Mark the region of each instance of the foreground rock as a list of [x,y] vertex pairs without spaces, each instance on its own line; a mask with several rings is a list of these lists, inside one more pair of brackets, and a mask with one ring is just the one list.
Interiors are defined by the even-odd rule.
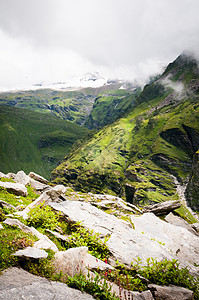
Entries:
[[165,259],[179,259],[180,262],[192,268],[193,274],[199,270],[192,264],[199,264],[199,237],[191,233],[187,229],[172,225],[160,219],[151,213],[144,214],[140,216],[132,216],[131,220],[135,227],[135,230],[126,222],[104,212],[88,203],[76,201],[65,201],[60,203],[50,202],[49,205],[54,209],[63,213],[68,222],[76,222],[81,221],[83,226],[95,232],[99,232],[101,237],[109,236],[110,237],[107,243],[113,257],[123,263],[130,266],[132,261],[137,258],[140,257],[143,262],[145,262],[147,258],[152,257],[158,260]]
[[124,221],[106,213],[95,207],[89,204],[84,202],[74,201],[65,201],[61,203],[50,202],[49,205],[56,210],[60,211],[64,214],[67,221],[72,222],[76,222],[81,221],[83,226],[95,232],[99,232],[101,237],[109,236],[110,237],[107,244],[114,258],[119,260],[122,263],[124,263],[130,266],[134,258],[140,257],[144,261],[149,257],[159,258],[160,260],[166,257],[170,259],[174,258],[167,249],[156,243],[146,236],[137,231],[133,230],[131,225]]
[[33,247],[27,247],[27,248],[20,250],[17,251],[13,254],[11,255],[17,256],[19,257],[27,260],[32,259],[44,259],[48,257],[48,253],[46,251],[39,249],[37,249]]
[[0,300],[9,300],[13,299],[18,300],[24,299],[39,300],[51,300],[49,299],[58,300],[64,300],[68,299],[75,300],[90,300],[95,298],[87,294],[74,289],[70,288],[65,284],[60,282],[50,281],[42,277],[36,276],[31,274],[27,272],[22,269],[15,268],[11,268],[4,271],[2,276],[0,276]]
[[[199,236],[192,233],[185,228],[178,226],[173,225],[166,222],[157,217],[151,213],[147,213],[140,216],[132,216],[131,219],[134,224],[136,231],[142,232],[143,235],[145,235],[156,243],[161,245],[176,257],[182,264],[189,265],[190,262],[193,266],[195,262],[195,264],[199,265]],[[192,266],[192,269],[196,271],[197,269]]]
[[155,214],[156,215],[162,215],[167,214],[172,211],[180,207],[181,205],[180,201],[168,201],[159,203],[153,205],[145,206],[143,210],[144,213],[149,212],[151,212]]
[[28,212],[34,207],[40,204],[45,203],[46,206],[50,201],[56,201],[58,202],[63,201],[64,197],[64,193],[66,190],[66,188],[62,185],[58,185],[54,187],[53,188],[48,186],[48,190],[43,192],[38,198],[27,206],[23,211],[17,212],[17,214],[25,219],[29,218],[28,217]]
[[113,270],[114,268],[108,264],[87,253],[88,249],[86,246],[82,247],[72,248],[65,251],[60,251],[55,254],[55,261],[53,262],[54,270],[55,268],[55,273],[59,273],[61,271],[65,274],[72,276],[76,274],[80,274],[81,273],[87,276],[88,272],[88,270],[95,270],[99,269],[102,271]]
[[19,183],[5,182],[0,181],[0,187],[2,187],[8,190],[8,192],[10,192],[16,195],[21,196],[25,196],[26,198],[27,194],[28,196],[27,189],[24,185]]
[[165,218],[165,219],[167,222],[176,226],[179,226],[185,228],[192,233],[196,235],[198,235],[196,231],[196,230],[193,229],[192,226],[189,225],[188,222],[187,222],[183,219],[179,217],[174,215],[174,214],[170,212]]
[[30,177],[37,181],[38,181],[44,184],[48,184],[50,182],[48,180],[37,174],[33,172],[31,172],[27,175]]
[[154,299],[175,300],[192,300],[194,299],[194,295],[193,292],[187,289],[182,287],[172,286],[160,286],[153,284],[151,284],[147,287],[149,287],[154,297]]

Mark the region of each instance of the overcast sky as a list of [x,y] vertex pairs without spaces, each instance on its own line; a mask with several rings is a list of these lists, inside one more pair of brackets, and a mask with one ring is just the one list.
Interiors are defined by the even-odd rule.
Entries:
[[21,87],[31,83],[37,83],[41,81],[65,81],[71,76],[79,76],[89,72],[98,72],[105,77],[145,81],[147,77],[161,71],[162,65],[171,62],[183,51],[193,49],[199,52],[199,0],[0,0],[0,89]]

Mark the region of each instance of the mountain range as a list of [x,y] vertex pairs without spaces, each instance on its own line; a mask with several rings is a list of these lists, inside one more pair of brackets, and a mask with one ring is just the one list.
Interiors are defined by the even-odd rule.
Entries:
[[[173,63],[169,64],[163,74],[152,83],[145,86],[141,93],[128,95],[123,100],[130,104],[123,116],[95,133],[90,139],[85,141],[65,158],[62,164],[57,167],[52,173],[52,177],[55,182],[71,184],[78,190],[90,191],[100,193],[107,193],[124,197],[130,202],[137,205],[144,205],[162,201],[169,199],[173,200],[177,198],[176,185],[186,186],[189,181],[188,187],[195,187],[194,178],[194,169],[193,158],[198,149],[199,143],[199,106],[198,102],[199,90],[199,72],[197,62],[192,56],[183,53]],[[197,192],[192,188],[186,190],[189,203],[194,209],[198,209]],[[105,109],[99,98],[96,103],[98,107],[98,116],[103,116]],[[96,109],[94,105],[90,118]]]
[[[199,92],[199,72],[197,62],[193,56],[183,53],[173,62],[169,64],[163,73],[142,89],[137,85],[116,81],[106,82],[103,86],[95,88],[86,88],[74,91],[43,89],[28,91],[4,92],[0,94],[1,114],[1,135],[5,141],[1,147],[1,170],[6,173],[10,167],[15,171],[23,168],[26,172],[33,170],[49,178],[49,172],[53,170],[52,175],[52,180],[57,183],[69,184],[78,190],[117,195],[136,205],[144,205],[164,201],[168,198],[172,200],[178,199],[175,188],[179,186],[185,190],[189,203],[193,209],[198,209],[198,187],[196,181],[198,169],[199,121],[198,114],[199,106],[198,102]],[[98,76],[89,74],[83,80],[89,82],[98,82]],[[39,170],[34,167],[34,161],[38,161]],[[33,130],[38,134],[33,140]],[[34,144],[34,148],[28,148],[28,144]]]

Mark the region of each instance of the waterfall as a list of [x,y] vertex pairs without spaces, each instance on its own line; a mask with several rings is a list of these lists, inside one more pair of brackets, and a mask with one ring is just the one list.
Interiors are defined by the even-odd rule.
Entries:
[[186,207],[195,218],[196,219],[199,221],[199,216],[190,208],[185,195],[186,188],[188,183],[186,183],[182,185],[180,183],[177,178],[178,177],[176,177],[172,175],[171,176],[173,177],[175,185],[176,185],[176,190],[179,197],[179,199]]

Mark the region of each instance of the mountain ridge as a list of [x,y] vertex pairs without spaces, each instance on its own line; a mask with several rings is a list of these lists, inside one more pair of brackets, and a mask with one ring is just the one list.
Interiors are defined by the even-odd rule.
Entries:
[[199,81],[198,76],[199,74],[197,61],[188,55],[183,54],[176,59],[173,63],[169,65],[160,78],[151,84],[145,86],[142,92],[131,109],[131,111],[114,123],[103,128],[95,134],[94,138],[73,153],[66,157],[62,165],[58,166],[52,173],[52,178],[57,182],[71,183],[76,189],[88,191],[103,192],[107,192],[119,195],[125,197],[130,201],[139,205],[149,204],[158,201],[163,201],[169,197],[174,200],[175,196],[175,184],[172,178],[174,175],[181,183],[185,182],[190,174],[190,169],[192,165],[192,157],[199,145],[198,141],[199,125],[198,111],[199,107],[198,102],[198,89]]

